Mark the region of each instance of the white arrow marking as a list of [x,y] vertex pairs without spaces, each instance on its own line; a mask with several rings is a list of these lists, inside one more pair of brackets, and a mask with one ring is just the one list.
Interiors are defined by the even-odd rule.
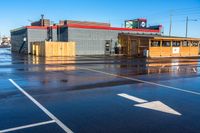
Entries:
[[182,115],[182,114],[176,111],[163,103],[159,101],[148,102],[147,100],[141,99],[124,93],[120,93],[122,94],[117,94],[117,95],[133,101],[140,103],[141,104],[137,104],[133,106],[140,107],[144,108],[158,111],[166,113],[176,115],[180,115],[178,116]]
[[155,101],[146,103],[141,104],[137,104],[133,106],[145,108],[158,111],[171,114],[176,115],[180,115],[178,116],[182,115],[178,112],[174,110],[168,106],[163,103],[159,101]]
[[139,103],[145,103],[149,101],[147,101],[136,97],[123,93],[119,94],[117,94],[117,95],[125,98]]

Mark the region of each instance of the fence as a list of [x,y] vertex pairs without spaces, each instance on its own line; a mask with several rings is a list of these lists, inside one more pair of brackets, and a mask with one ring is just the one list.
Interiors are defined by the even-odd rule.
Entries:
[[32,55],[48,57],[55,56],[53,57],[58,56],[76,56],[76,46],[75,42],[52,42],[44,41],[42,42],[32,42],[31,45],[31,51]]

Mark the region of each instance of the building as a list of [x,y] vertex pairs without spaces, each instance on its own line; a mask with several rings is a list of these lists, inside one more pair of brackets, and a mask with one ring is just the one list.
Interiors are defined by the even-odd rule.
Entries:
[[[11,31],[11,37],[12,51],[16,52],[23,53],[27,54],[31,52],[31,42],[42,41],[46,40],[50,40],[50,37],[52,41],[57,41],[57,27],[53,26],[50,28],[46,26],[25,26]],[[51,34],[49,34],[49,32],[51,29]]]
[[2,37],[0,43],[1,41],[0,45],[1,49],[3,47],[10,47],[10,38],[8,37],[4,37],[6,36]]
[[123,55],[132,56],[139,56],[158,57],[184,57],[195,56],[199,56],[199,50],[200,42],[200,38],[195,38],[175,37],[164,36],[152,35],[143,35],[127,34],[121,33],[123,34],[119,34],[119,41],[122,47],[122,53]]
[[31,53],[31,48],[30,46],[31,42],[48,40],[51,41],[62,41],[67,42],[72,41],[76,42],[76,55],[109,55],[115,53],[115,47],[119,46],[118,37],[119,33],[145,34],[146,35],[162,35],[162,27],[161,25],[153,27],[146,27],[147,21],[146,19],[138,19],[138,23],[144,27],[124,27],[126,28],[113,27],[108,23],[92,22],[82,21],[62,20],[59,24],[50,26],[50,20],[42,18],[38,22],[33,22],[31,26],[27,26],[17,29],[11,30],[11,35],[12,51],[26,54]]

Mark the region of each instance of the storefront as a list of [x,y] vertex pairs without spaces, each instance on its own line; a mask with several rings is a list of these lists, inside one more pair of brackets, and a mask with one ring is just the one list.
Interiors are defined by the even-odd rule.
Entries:
[[123,55],[134,56],[139,56],[158,57],[184,57],[195,56],[199,56],[199,50],[200,38],[193,38],[173,37],[166,36],[146,35],[142,35],[124,34],[120,34],[119,37],[119,42],[121,43],[122,47],[122,53]]

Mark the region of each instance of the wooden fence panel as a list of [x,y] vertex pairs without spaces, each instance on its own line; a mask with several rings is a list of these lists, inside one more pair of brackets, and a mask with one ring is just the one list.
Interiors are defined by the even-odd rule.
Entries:
[[32,48],[31,52],[33,55],[40,56],[45,56],[49,57],[53,56],[57,57],[64,56],[76,56],[76,45],[75,47],[76,43],[74,42],[50,42],[44,41],[46,42],[35,42],[31,43],[31,48]]

